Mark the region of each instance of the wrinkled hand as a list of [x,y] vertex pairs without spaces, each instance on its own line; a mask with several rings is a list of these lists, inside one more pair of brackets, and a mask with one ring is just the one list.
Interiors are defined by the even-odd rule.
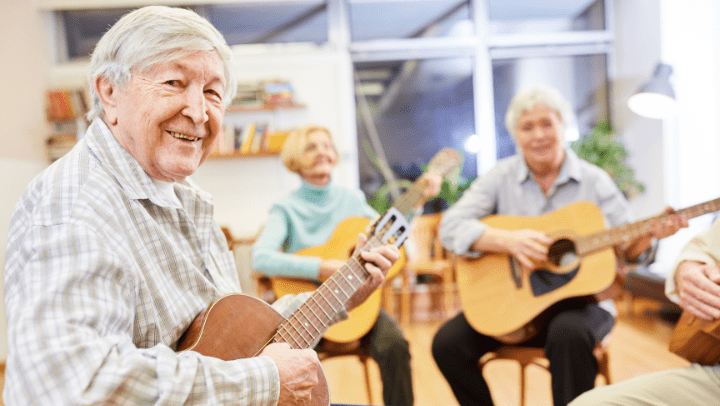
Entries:
[[361,304],[379,287],[382,285],[388,272],[391,267],[400,257],[400,252],[394,245],[383,245],[367,251],[360,251],[367,241],[367,235],[360,233],[358,237],[355,253],[360,252],[360,257],[366,261],[365,268],[368,271],[369,275],[365,282],[346,303],[346,309],[349,311]]
[[530,229],[521,229],[523,230],[509,231],[506,242],[509,254],[515,257],[524,267],[531,268],[535,267],[533,260],[538,261],[543,261],[547,260],[549,245],[552,244],[552,239],[542,232]]
[[320,364],[316,352],[311,349],[292,349],[287,343],[273,343],[265,347],[260,355],[268,356],[273,359],[279,371],[280,387],[280,395],[278,405],[305,405],[310,403],[312,396],[312,391],[319,382],[318,375],[320,368]]
[[675,214],[675,210],[668,205],[661,214],[668,214],[667,219],[662,224],[657,221],[653,221],[651,225],[651,236],[657,239],[665,238],[674,234],[681,228],[688,227],[688,220],[686,216]]
[[679,303],[682,308],[699,317],[705,320],[715,320],[720,318],[720,268],[715,264],[708,264],[692,261],[683,261],[678,267],[676,275],[678,285]]

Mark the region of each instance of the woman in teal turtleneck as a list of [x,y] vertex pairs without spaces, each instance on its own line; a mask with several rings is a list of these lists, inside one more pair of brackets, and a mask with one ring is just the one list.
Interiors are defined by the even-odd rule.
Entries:
[[[315,126],[306,126],[295,131],[288,137],[281,154],[283,162],[289,170],[300,175],[302,184],[300,188],[273,206],[263,230],[253,247],[253,264],[255,271],[270,276],[291,277],[325,281],[346,262],[340,260],[296,255],[292,253],[304,248],[323,245],[330,237],[339,223],[348,217],[359,216],[373,218],[378,215],[366,202],[362,193],[331,183],[331,173],[337,164],[338,154],[328,130]],[[362,344],[368,346],[370,356],[379,364],[383,385],[383,397],[386,405],[409,406],[413,404],[409,346],[398,326],[385,312],[381,311],[373,328],[362,339]],[[433,175],[427,175],[428,185],[422,205],[426,199],[438,193],[441,179]]]

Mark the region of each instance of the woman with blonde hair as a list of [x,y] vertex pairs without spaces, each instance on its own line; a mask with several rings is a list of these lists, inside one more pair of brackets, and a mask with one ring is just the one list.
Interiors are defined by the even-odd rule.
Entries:
[[[294,255],[301,249],[324,244],[343,220],[352,216],[375,217],[379,214],[368,205],[361,191],[348,189],[331,181],[331,173],[338,161],[338,153],[329,131],[322,127],[309,125],[293,131],[286,141],[281,152],[282,161],[289,170],[298,174],[302,180],[300,188],[273,205],[263,230],[253,247],[253,264],[255,271],[273,277],[289,277],[320,281],[324,281],[343,265],[343,261],[317,257]],[[370,356],[379,364],[383,388],[383,398],[386,405],[408,406],[413,404],[409,346],[395,321],[381,310],[377,320],[370,331],[361,339],[361,344],[368,347]],[[439,191],[440,182],[437,176],[425,176],[431,180],[424,196],[418,206]]]

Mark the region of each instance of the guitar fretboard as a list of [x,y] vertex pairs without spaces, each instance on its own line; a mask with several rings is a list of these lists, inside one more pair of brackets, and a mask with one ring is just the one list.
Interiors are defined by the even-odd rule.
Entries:
[[[275,336],[275,341],[288,343],[292,348],[302,349],[309,348],[318,340],[338,312],[342,309],[350,298],[363,284],[369,275],[359,254],[354,254],[347,263],[336,272],[324,283],[285,321],[281,323]],[[372,236],[362,250],[369,250],[382,245],[378,238]]]
[[[633,223],[627,224],[578,238],[576,241],[576,248],[577,254],[582,256],[589,254],[623,243],[628,243],[638,238],[649,234],[652,229],[653,222],[656,221],[662,224],[667,220],[669,214],[664,214]],[[712,200],[682,209],[675,211],[676,214],[684,215],[689,219],[712,212],[720,210],[720,198]]]

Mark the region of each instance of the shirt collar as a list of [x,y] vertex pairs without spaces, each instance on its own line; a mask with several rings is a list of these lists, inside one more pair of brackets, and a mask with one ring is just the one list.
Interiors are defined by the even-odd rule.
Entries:
[[[570,147],[564,148],[565,154],[565,158],[561,167],[561,170],[555,183],[559,185],[567,182],[572,179],[580,182],[582,177],[580,166],[580,159],[574,151]],[[530,170],[524,158],[520,153],[519,166],[516,181],[520,184],[530,178]]]
[[[106,169],[117,181],[128,197],[135,200],[148,199],[156,205],[164,207],[176,207],[177,203],[165,196],[152,181],[151,177],[147,174],[136,159],[122,147],[104,121],[99,118],[95,118],[88,129],[86,137],[88,147]],[[190,185],[187,181],[173,185],[177,187],[195,189],[196,193],[204,194]],[[209,196],[203,196],[209,200]]]

